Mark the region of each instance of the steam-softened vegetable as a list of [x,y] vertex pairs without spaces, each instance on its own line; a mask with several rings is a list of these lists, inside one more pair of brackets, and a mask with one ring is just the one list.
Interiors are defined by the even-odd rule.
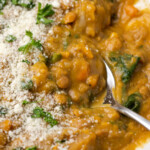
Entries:
[[51,58],[50,62],[53,63],[54,63],[62,59],[62,55],[59,53],[54,53],[51,57]]
[[140,100],[142,99],[142,95],[141,97],[140,93],[133,93],[135,94],[131,94],[128,98],[126,102],[125,101],[124,106],[136,112],[139,112],[141,104]]
[[123,82],[126,83],[130,80],[133,73],[140,59],[139,57],[128,54],[122,54],[124,55],[117,53],[111,53],[109,57],[110,60],[116,64],[114,64],[116,68],[117,67],[119,70],[120,71],[122,72],[122,77],[121,77]]

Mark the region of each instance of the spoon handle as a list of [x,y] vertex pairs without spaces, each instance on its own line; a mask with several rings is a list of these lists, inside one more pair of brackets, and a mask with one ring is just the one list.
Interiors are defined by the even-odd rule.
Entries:
[[150,121],[146,119],[140,115],[123,106],[117,103],[116,104],[112,106],[115,110],[117,110],[121,113],[133,119],[142,125],[149,130],[150,130]]

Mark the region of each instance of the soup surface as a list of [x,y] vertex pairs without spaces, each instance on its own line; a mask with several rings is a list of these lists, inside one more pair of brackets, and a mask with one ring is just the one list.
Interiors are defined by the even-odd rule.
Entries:
[[126,0],[62,0],[38,0],[12,1],[0,0],[0,102],[0,149],[3,150],[90,150],[133,150],[150,137],[150,132],[136,122],[125,116],[120,114],[109,105],[103,103],[106,92],[106,73],[103,59],[107,61],[111,68],[114,74],[116,82],[116,87],[113,92],[117,101],[126,107],[136,112],[150,120],[150,35],[150,12],[146,10],[141,11],[134,7],[136,1]]

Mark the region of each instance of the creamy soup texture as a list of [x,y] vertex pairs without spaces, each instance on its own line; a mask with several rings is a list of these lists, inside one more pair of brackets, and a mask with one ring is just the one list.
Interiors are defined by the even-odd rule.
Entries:
[[136,1],[126,0],[27,0],[0,0],[0,150],[129,150],[133,150],[150,137],[150,132],[142,126],[133,120],[121,114],[112,108],[107,104],[103,104],[104,98],[106,94],[106,71],[102,59],[106,60],[114,74],[116,82],[116,87],[113,92],[116,99],[119,103],[150,120],[150,26],[150,12],[147,10],[139,10],[133,6]]

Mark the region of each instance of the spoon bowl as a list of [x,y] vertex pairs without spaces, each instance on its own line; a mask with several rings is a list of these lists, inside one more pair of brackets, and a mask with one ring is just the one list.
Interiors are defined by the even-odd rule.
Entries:
[[129,109],[123,106],[116,101],[113,95],[112,89],[116,88],[115,87],[115,79],[111,70],[109,66],[105,60],[104,59],[104,64],[106,68],[107,78],[107,92],[104,100],[104,104],[110,104],[112,108],[113,108],[123,114],[133,119],[142,125],[149,130],[150,130],[150,121],[146,119],[140,115]]

